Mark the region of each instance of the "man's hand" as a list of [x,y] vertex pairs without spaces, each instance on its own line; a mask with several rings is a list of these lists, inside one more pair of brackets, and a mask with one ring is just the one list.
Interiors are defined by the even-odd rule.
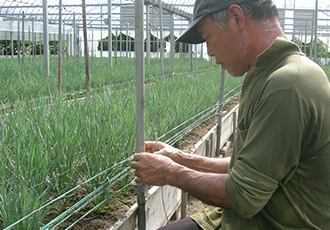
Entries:
[[157,151],[156,148],[156,142],[152,141],[146,141],[145,144],[145,151],[149,153],[161,154],[162,155],[170,158],[174,161],[178,163],[179,163],[180,156],[182,158],[183,153],[184,154],[181,150],[174,147],[172,147],[172,146],[162,142],[157,142]]
[[144,184],[161,186],[167,184],[167,178],[169,171],[170,166],[175,163],[169,158],[159,154],[143,153],[136,153],[133,158],[133,160],[131,163],[131,168],[135,169],[135,174],[137,177],[136,182],[140,184]]

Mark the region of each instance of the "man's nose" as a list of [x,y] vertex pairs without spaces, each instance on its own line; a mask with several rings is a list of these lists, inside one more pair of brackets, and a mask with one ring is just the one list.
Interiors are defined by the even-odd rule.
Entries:
[[210,57],[214,56],[214,52],[211,45],[207,42],[206,41],[207,47],[207,52]]

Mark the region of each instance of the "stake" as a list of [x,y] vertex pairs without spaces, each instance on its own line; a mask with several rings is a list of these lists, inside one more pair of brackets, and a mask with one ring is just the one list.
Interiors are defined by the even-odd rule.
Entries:
[[223,103],[224,87],[225,75],[225,71],[226,70],[222,69],[221,76],[220,97],[219,102],[218,124],[217,131],[217,137],[216,150],[216,154],[214,154],[218,157],[220,155],[221,133],[222,117]]
[[[144,124],[145,126],[144,117],[144,45],[143,33],[144,27],[144,18],[143,9],[144,5],[143,0],[136,0],[135,3],[135,21],[136,19],[135,32],[136,39],[135,48],[135,53],[136,91],[136,140],[137,152],[144,152],[145,150],[144,141],[145,143],[144,134]],[[138,184],[137,187],[138,214],[138,230],[146,230],[146,219],[145,200],[145,196],[147,192],[147,188],[145,184]]]

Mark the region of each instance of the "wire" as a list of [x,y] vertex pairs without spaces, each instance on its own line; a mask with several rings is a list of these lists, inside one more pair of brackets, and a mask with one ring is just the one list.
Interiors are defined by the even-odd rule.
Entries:
[[[161,191],[162,203],[165,215],[167,221],[167,225],[169,223],[169,219],[167,213],[165,205],[163,190],[163,186],[161,186]],[[156,131],[155,134],[155,151],[158,151],[158,136]]]
[[56,198],[53,200],[45,204],[24,217],[18,220],[9,226],[4,229],[4,230],[8,230],[11,229],[19,223],[28,218],[35,213],[38,212],[54,203],[55,202],[63,198],[70,193],[81,187],[83,185],[96,178],[100,175],[104,174],[105,172],[110,170],[128,161],[131,158],[127,158],[120,162],[105,170],[87,180],[61,195]]

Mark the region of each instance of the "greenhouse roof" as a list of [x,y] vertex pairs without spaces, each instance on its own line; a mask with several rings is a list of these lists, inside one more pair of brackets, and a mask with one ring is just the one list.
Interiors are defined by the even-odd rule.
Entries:
[[[24,11],[24,19],[27,21],[35,20],[36,21],[42,21],[43,15],[43,0],[0,0],[0,20],[6,21],[15,20],[21,20]],[[180,26],[175,27],[179,30],[184,29],[188,24],[187,19],[191,18],[193,10],[193,5],[196,0],[162,0],[164,14],[169,13],[174,13],[175,23],[177,26],[182,21]],[[134,26],[134,0],[111,0],[112,7],[111,10],[111,15],[112,27],[119,27],[121,28],[127,24],[133,28]],[[108,15],[108,0],[85,0],[86,4],[87,20],[87,27],[102,28],[106,27]],[[64,24],[73,25],[74,17],[77,25],[82,25],[82,4],[81,0],[62,0],[62,20]],[[316,2],[312,0],[274,0],[277,7],[281,9],[285,8],[288,9],[315,9]],[[59,14],[59,0],[48,0],[48,24],[58,24]],[[155,19],[159,21],[158,11],[159,5],[159,0],[144,0],[144,3],[152,7],[152,14]],[[329,0],[318,0],[318,7],[320,11],[325,10],[325,16],[330,18],[329,7]],[[155,27],[159,27],[156,22]]]
[[[26,20],[36,20],[41,21],[43,17],[43,0],[0,0],[0,16],[5,20],[10,20],[20,18],[22,18],[23,12]],[[86,0],[87,23],[92,26],[99,26],[104,19],[108,17],[108,0]],[[82,10],[81,1],[71,0],[62,0],[62,19],[64,23],[72,24],[75,13],[75,18],[78,23],[82,23]],[[191,12],[192,14],[194,0],[175,0],[171,1],[163,1],[163,9],[169,9],[166,11],[172,11],[179,14],[184,18],[191,17]],[[112,7],[111,11],[113,16],[112,20],[119,20],[119,15],[125,13],[124,9],[133,8],[134,6],[134,0],[111,0]],[[54,23],[58,23],[59,13],[59,0],[48,0],[48,20],[50,24]],[[158,0],[149,0],[144,3],[158,7],[159,5]],[[131,14],[127,16],[134,17],[134,12],[127,10],[126,14]]]

